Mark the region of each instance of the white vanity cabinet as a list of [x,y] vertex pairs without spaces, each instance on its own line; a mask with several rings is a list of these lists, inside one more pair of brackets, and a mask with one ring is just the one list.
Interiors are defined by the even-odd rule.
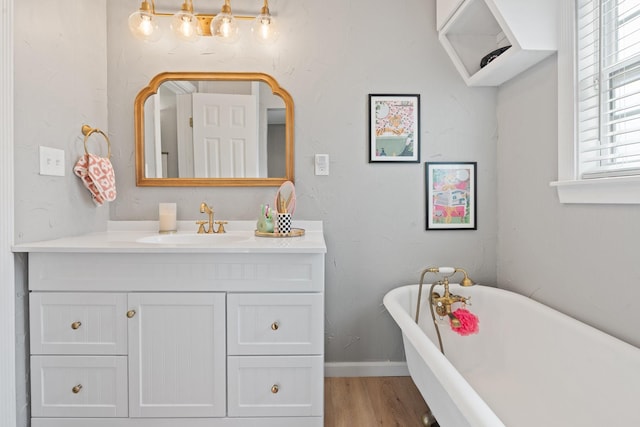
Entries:
[[260,241],[258,251],[154,250],[134,248],[84,251],[36,248],[29,251],[31,382],[32,427],[206,427],[255,427],[260,426],[319,427],[323,425],[324,301],[324,242],[318,247],[287,248],[271,253]]

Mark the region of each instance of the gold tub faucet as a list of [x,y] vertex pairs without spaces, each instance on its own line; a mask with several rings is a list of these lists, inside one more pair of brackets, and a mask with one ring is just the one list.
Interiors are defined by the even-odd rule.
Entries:
[[451,320],[451,324],[454,328],[458,328],[462,325],[460,322],[452,312],[451,307],[454,303],[458,302],[467,304],[469,298],[449,293],[449,282],[447,276],[441,281],[439,283],[444,286],[444,293],[442,296],[437,292],[431,292],[431,302],[437,314],[442,317],[448,316]]
[[[465,270],[460,268],[442,267],[431,267],[422,271],[418,295],[418,303],[416,309],[416,315],[415,320],[418,324],[420,309],[420,301],[422,293],[422,289],[424,278],[427,273],[441,274],[443,277],[432,285],[429,294],[429,300],[431,309],[435,311],[439,316],[447,316],[451,318],[453,327],[460,327],[460,321],[451,313],[451,305],[457,302],[467,303],[470,298],[457,295],[451,294],[449,288],[449,278],[457,273],[462,273],[464,278],[460,281],[460,285],[466,287],[474,285],[474,283],[468,276]],[[442,296],[437,292],[433,291],[434,287],[438,285],[444,286],[444,293]]]
[[[419,323],[420,305],[424,278],[427,273],[437,274],[442,278],[432,283],[429,292],[429,305],[431,316],[436,332],[440,349],[444,355],[444,351],[441,336],[438,324],[435,317],[435,313],[442,317],[446,316],[451,319],[451,326],[454,328],[461,328],[461,321],[451,312],[451,305],[457,302],[468,303],[471,298],[457,295],[450,293],[449,284],[449,278],[458,273],[463,273],[463,278],[460,282],[460,285],[466,287],[474,285],[474,283],[468,276],[465,270],[460,268],[446,267],[430,267],[423,270],[421,274],[416,309],[415,322]],[[444,286],[444,293],[442,296],[433,290],[437,286]]]

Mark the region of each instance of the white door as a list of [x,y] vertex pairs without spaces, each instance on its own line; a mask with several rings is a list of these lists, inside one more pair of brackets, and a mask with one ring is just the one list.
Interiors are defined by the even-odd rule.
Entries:
[[134,417],[223,417],[226,411],[226,400],[225,295],[221,293],[129,293],[129,336],[129,416]]
[[194,151],[194,167],[195,177],[224,178],[249,177],[258,177],[258,142],[256,97],[248,95],[193,93],[193,129]]
[[176,94],[177,148],[178,162],[178,177],[183,178],[194,178],[194,172],[193,135],[193,110],[192,93],[186,94]]
[[158,178],[163,177],[162,172],[162,163],[161,130],[161,120],[160,101],[157,94],[153,94],[145,101],[144,108],[145,132],[144,136],[145,144],[144,149],[145,157],[145,177],[150,178]]

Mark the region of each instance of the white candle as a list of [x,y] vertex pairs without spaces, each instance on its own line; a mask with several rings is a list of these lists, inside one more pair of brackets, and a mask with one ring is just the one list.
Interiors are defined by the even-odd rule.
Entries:
[[176,211],[176,203],[159,203],[159,233],[165,233],[174,232],[177,230]]

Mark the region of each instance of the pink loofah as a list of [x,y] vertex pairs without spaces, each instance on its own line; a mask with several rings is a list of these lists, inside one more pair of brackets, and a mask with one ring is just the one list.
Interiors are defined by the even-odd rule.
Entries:
[[452,326],[452,330],[461,335],[465,336],[478,333],[479,331],[479,322],[478,317],[466,309],[460,308],[453,312],[453,315],[460,321],[461,325],[460,327],[456,328]]

